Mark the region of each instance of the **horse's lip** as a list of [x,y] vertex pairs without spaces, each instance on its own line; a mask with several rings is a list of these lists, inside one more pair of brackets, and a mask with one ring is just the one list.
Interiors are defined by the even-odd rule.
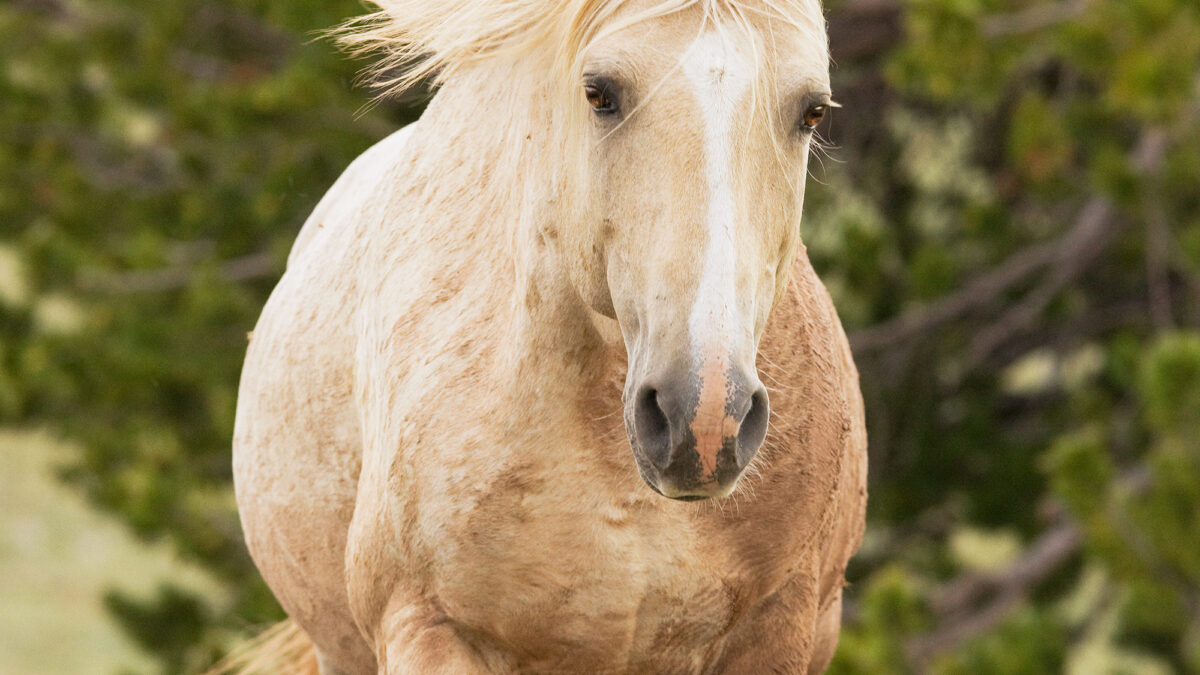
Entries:
[[[642,460],[636,443],[630,443],[633,447],[639,474],[645,484],[657,494],[667,499],[682,502],[691,502],[709,499],[720,499],[730,496],[740,479],[740,475],[729,484],[723,486],[717,485],[719,489],[709,494],[696,494],[687,489],[679,490],[671,490],[677,494],[668,494],[658,483],[658,479],[653,476],[655,469],[649,467],[650,463]],[[709,483],[701,486],[694,487],[710,487],[716,484]]]
[[709,499],[720,499],[730,496],[739,481],[735,478],[732,482],[724,484],[711,483],[681,488],[677,486],[663,486],[652,480],[643,477],[644,482],[658,494],[670,500],[684,502],[691,502]]
[[688,502],[710,499],[722,499],[728,497],[733,491],[737,482],[736,480],[731,483],[726,485],[717,485],[715,490],[703,490],[696,488],[692,489],[672,490],[677,494],[668,494],[664,491],[660,489],[655,490],[669,499],[677,501]]

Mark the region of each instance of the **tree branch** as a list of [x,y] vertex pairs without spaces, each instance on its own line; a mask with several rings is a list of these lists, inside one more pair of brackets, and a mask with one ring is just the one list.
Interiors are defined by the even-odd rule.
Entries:
[[[1115,207],[1106,195],[1096,195],[1086,203],[1071,230],[1060,240],[1054,260],[1046,279],[1027,294],[1023,300],[973,337],[969,350],[971,367],[982,362],[1012,337],[1035,326],[1043,312],[1058,295],[1078,278],[1090,264],[1102,254],[1116,233],[1119,224]],[[1159,127],[1144,131],[1130,155],[1130,163],[1138,173],[1149,174],[1157,171],[1165,156],[1167,144],[1167,133]]]
[[[179,289],[188,286],[197,272],[196,268],[190,265],[182,265],[154,270],[134,271],[103,278],[86,281],[81,284],[85,290],[117,294],[162,292]],[[269,277],[278,273],[274,257],[265,253],[257,253],[222,262],[217,268],[216,273],[219,278],[227,282],[234,282]]]
[[[989,632],[1001,622],[1042,583],[1074,558],[1084,544],[1084,532],[1079,525],[1061,514],[1059,523],[1038,537],[1018,560],[1003,570],[967,574],[950,581],[933,594],[931,609],[940,620],[940,626],[930,633],[910,640],[905,648],[910,666],[919,673],[935,655],[951,650],[966,641]],[[1153,477],[1146,465],[1142,464],[1122,471],[1110,488],[1136,495],[1151,488]],[[1110,514],[1118,523],[1120,514]]]
[[1048,242],[1032,246],[1013,255],[994,269],[971,281],[962,289],[940,299],[933,304],[869,328],[850,334],[850,341],[855,354],[876,351],[893,344],[908,340],[994,302],[1007,291],[1019,284],[1050,263],[1055,257],[1059,242]]
[[982,32],[984,37],[990,39],[1001,37],[1024,35],[1057,25],[1073,19],[1082,14],[1090,4],[1091,0],[1067,0],[1054,4],[1038,5],[1017,12],[989,17],[982,22]]
[[[1017,562],[1000,572],[970,574],[950,582],[935,595],[932,602],[934,612],[944,618],[939,628],[906,644],[906,655],[911,666],[918,671],[935,655],[946,651],[965,641],[988,632],[996,626],[1043,581],[1057,571],[1073,557],[1083,544],[1082,533],[1074,523],[1064,522],[1040,536]],[[977,603],[990,595],[990,600],[977,610]]]
[[1115,232],[1115,210],[1106,198],[1097,198],[1088,202],[1080,214],[1075,227],[1059,241],[1048,278],[1029,292],[1021,302],[1007,311],[996,321],[980,330],[971,341],[969,362],[974,365],[982,362],[1012,336],[1035,324],[1047,306],[1082,272],[1086,265],[1104,250]]
[[[1030,292],[1023,301],[972,340],[972,362],[978,362],[996,349],[1014,333],[1031,325],[1059,292],[1073,281],[1106,247],[1113,233],[1115,210],[1107,196],[1097,194],[1085,203],[1071,229],[1057,240],[1031,246],[1015,254],[995,268],[970,282],[963,288],[923,308],[850,335],[851,346],[856,354],[870,353],[924,334],[972,312],[984,309],[998,301],[1008,292],[1052,264],[1057,264],[1045,285]],[[1130,155],[1131,164],[1140,172],[1150,172],[1162,162],[1167,144],[1166,131],[1156,128],[1145,131]]]

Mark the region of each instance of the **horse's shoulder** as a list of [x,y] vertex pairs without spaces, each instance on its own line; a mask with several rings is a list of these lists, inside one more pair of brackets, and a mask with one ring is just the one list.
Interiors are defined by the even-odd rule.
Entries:
[[357,240],[359,229],[355,226],[385,176],[403,159],[415,125],[410,125],[382,139],[354,160],[318,203],[300,231],[288,259],[287,268],[267,302],[253,332],[242,382],[243,399],[254,398],[246,392],[277,387],[281,381],[320,398],[333,389],[345,393],[354,338],[353,315],[360,286],[355,264],[363,242]]
[[358,210],[390,168],[400,159],[418,123],[414,123],[400,129],[374,144],[355,159],[339,177],[318,203],[302,227],[289,255],[288,268],[294,266],[300,257],[320,235],[350,221],[354,213]]

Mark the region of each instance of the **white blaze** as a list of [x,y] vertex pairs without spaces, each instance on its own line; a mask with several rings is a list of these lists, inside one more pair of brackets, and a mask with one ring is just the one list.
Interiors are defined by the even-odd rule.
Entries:
[[700,279],[694,304],[689,317],[689,331],[693,347],[701,353],[716,346],[724,338],[733,338],[736,282],[734,224],[736,216],[732,164],[732,136],[734,119],[740,103],[751,83],[753,67],[743,51],[738,48],[729,32],[709,29],[690,44],[681,57],[681,70],[691,82],[704,123],[705,172],[708,197],[706,220],[707,240]]

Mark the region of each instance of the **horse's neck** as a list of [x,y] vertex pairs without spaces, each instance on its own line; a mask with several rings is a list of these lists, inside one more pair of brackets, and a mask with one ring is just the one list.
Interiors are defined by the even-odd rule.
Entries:
[[[489,304],[490,325],[482,329],[501,352],[496,362],[524,386],[579,388],[593,387],[593,378],[609,379],[614,368],[623,373],[624,353],[612,321],[593,315],[576,294],[559,262],[540,238],[545,221],[555,219],[559,211],[550,204],[563,193],[558,183],[562,164],[572,158],[556,156],[562,151],[550,113],[553,107],[536,75],[477,71],[459,74],[442,88],[421,121],[437,164],[427,172],[431,182],[443,181],[436,189],[448,196],[441,207],[449,218],[439,234],[460,247],[450,264],[462,265],[480,302]],[[596,325],[611,322],[613,326],[602,326],[608,337],[602,336]]]

